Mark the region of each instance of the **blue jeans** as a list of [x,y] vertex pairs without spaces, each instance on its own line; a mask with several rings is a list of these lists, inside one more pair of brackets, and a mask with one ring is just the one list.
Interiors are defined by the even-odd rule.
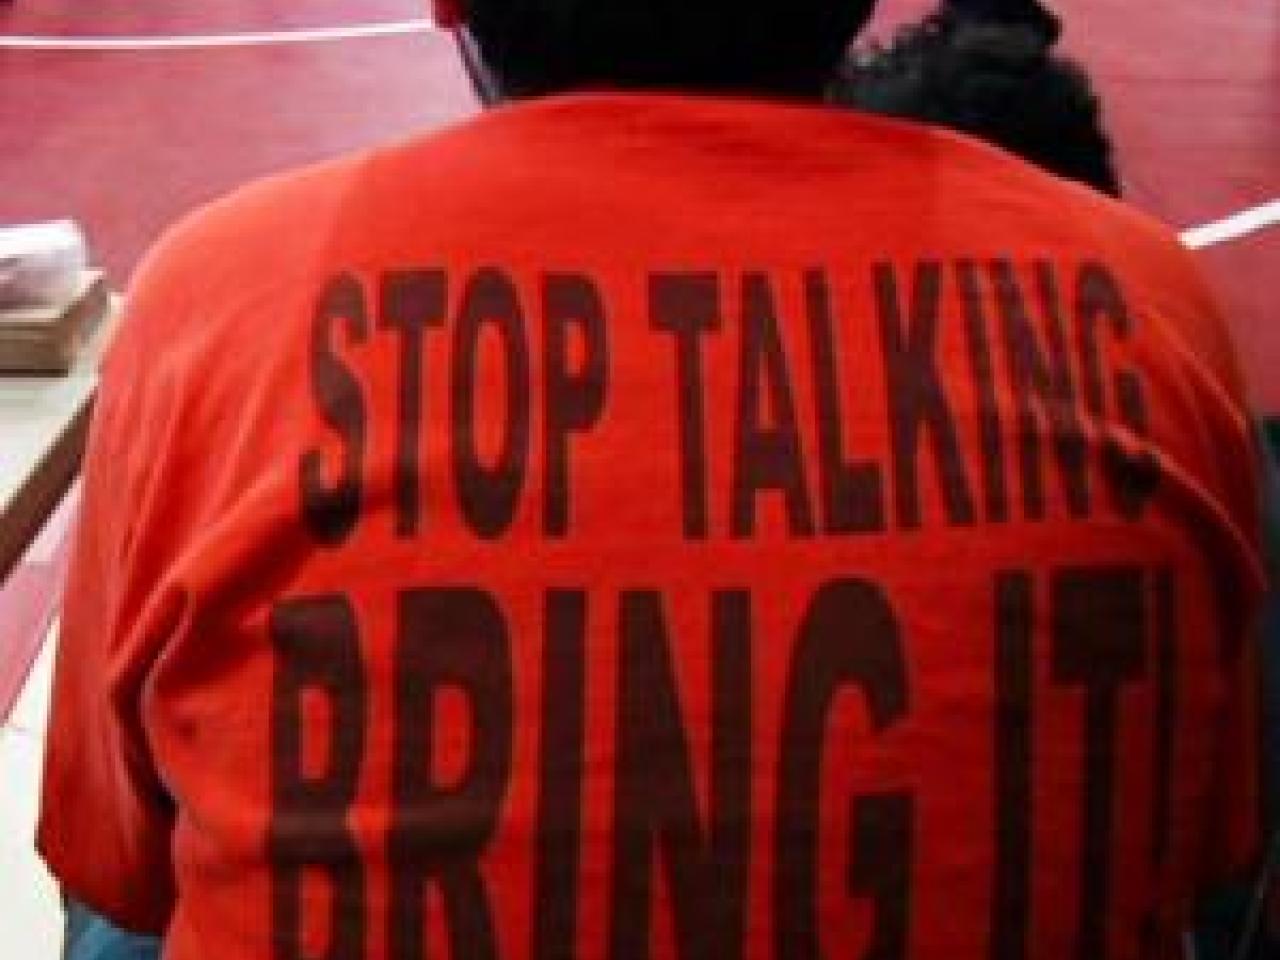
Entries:
[[158,938],[131,933],[119,929],[84,905],[69,899],[65,904],[66,918],[66,931],[63,960],[160,960],[161,942]]

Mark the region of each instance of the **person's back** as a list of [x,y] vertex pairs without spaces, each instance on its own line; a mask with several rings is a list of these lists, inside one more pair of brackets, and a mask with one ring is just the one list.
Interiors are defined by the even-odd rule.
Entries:
[[130,927],[166,931],[166,956],[417,958],[450,949],[453,957],[1173,957],[1186,906],[1213,869],[1251,851],[1252,788],[1224,776],[1245,616],[1256,602],[1256,514],[1243,400],[1224,332],[1175,240],[1137,215],[965,139],[894,121],[742,98],[591,94],[510,106],[450,131],[252,188],[177,229],[143,272],[103,387],[51,729],[42,848],[72,893]]

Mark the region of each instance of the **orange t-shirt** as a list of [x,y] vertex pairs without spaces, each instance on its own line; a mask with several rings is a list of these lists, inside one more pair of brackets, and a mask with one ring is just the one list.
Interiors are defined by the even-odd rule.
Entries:
[[1220,870],[1246,863],[1256,841],[1256,787],[1248,773],[1247,621],[1259,591],[1255,476],[1243,392],[1223,324],[1177,240],[1139,214],[954,134],[820,108],[709,98],[584,95],[505,108],[446,132],[253,186],[178,226],[142,268],[105,375],[88,457],[83,521],[65,611],[49,746],[40,847],[70,892],[131,928],[165,932],[168,958],[569,958],[1172,958],[1189,899]]

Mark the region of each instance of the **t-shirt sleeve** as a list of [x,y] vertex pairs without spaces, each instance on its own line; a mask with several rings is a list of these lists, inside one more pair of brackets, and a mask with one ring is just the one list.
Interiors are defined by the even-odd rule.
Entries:
[[64,602],[46,747],[38,848],[68,895],[87,904],[126,929],[153,933],[164,930],[173,900],[170,845],[174,809],[149,754],[142,718],[148,672],[171,608],[148,580],[139,528],[156,481],[153,470],[161,399],[146,346],[154,319],[177,306],[163,292],[163,251],[149,259],[128,297],[115,345],[105,362],[84,463],[82,501]]
[[1262,797],[1263,717],[1259,669],[1260,649],[1254,637],[1244,646],[1229,675],[1226,709],[1222,719],[1218,768],[1210,814],[1212,827],[1204,881],[1206,889],[1223,884],[1251,880],[1263,857],[1265,828]]
[[256,275],[280,275],[309,259],[278,239],[286,228],[323,244],[328,234],[304,224],[326,225],[352,173],[363,168],[360,155],[287,177],[254,184],[191,215],[169,230],[137,270],[102,378],[84,466],[82,508],[65,600],[47,743],[38,847],[68,893],[128,930],[163,932],[175,903],[173,835],[179,802],[164,782],[165,758],[156,756],[151,710],[161,705],[156,679],[192,608],[180,564],[204,524],[211,482],[207,469],[212,429],[202,413],[209,381],[204,367],[230,303],[243,298],[243,272],[250,263]]
[[1250,406],[1251,392],[1240,367],[1239,354],[1229,325],[1196,260],[1177,244],[1183,285],[1178,289],[1187,308],[1176,324],[1187,345],[1189,362],[1199,365],[1206,381],[1215,387],[1206,399],[1207,420],[1218,444],[1214,458],[1217,490],[1239,535],[1240,562],[1218,564],[1220,600],[1224,631],[1221,712],[1218,719],[1216,759],[1210,803],[1204,888],[1251,879],[1263,855],[1265,824],[1263,798],[1264,776],[1263,644],[1262,605],[1268,589],[1264,539],[1264,496],[1263,455]]

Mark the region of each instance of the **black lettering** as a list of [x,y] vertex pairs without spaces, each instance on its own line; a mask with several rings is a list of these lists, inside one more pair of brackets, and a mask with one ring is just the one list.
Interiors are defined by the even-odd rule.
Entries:
[[[1150,857],[1154,876],[1159,880],[1169,862],[1172,836],[1172,789],[1174,770],[1176,726],[1179,707],[1177,678],[1178,666],[1176,623],[1176,595],[1172,569],[1163,569],[1156,575],[1154,596],[1156,700],[1156,714],[1154,752],[1155,762],[1155,780],[1151,817],[1152,833]],[[1149,916],[1142,930],[1144,956],[1158,956],[1171,953],[1167,945],[1177,941],[1178,931],[1177,919],[1156,908]]]
[[957,267],[957,276],[964,304],[969,354],[977,398],[986,510],[986,520],[1002,524],[1010,519],[1010,511],[1003,432],[987,318],[984,307],[980,270],[972,260],[962,260]]
[[441,270],[414,270],[388,273],[382,279],[380,324],[398,332],[400,339],[399,420],[395,478],[396,530],[400,537],[411,537],[419,532],[421,511],[420,498],[420,457],[424,372],[423,359],[427,328],[439,328],[444,323],[446,307],[447,275]]
[[711,793],[708,831],[700,823],[687,740],[659,594],[629,591],[621,599],[621,644],[616,755],[618,767],[611,943],[613,960],[643,960],[651,955],[651,933],[653,857],[660,848],[672,906],[679,955],[685,960],[742,957],[744,944],[746,883],[749,852],[751,764],[751,687],[750,610],[746,592],[716,593],[713,604]]
[[[490,268],[479,271],[467,285],[457,326],[452,375],[453,445],[453,465],[460,505],[469,526],[480,538],[495,539],[507,530],[513,521],[527,470],[530,442],[531,372],[526,330],[517,292],[511,280],[499,270]],[[480,385],[480,335],[486,325],[491,325],[501,338],[506,382],[506,408],[503,420],[504,442],[495,466],[489,467],[480,462],[476,438],[478,396],[494,393],[488,382]]]
[[904,310],[894,265],[883,262],[875,266],[875,280],[886,372],[894,465],[898,524],[907,529],[918,529],[922,524],[919,462],[921,433],[927,428],[931,436],[944,504],[950,524],[971,526],[975,521],[975,508],[967,477],[955,423],[937,366],[938,333],[941,315],[942,271],[939,263],[925,260],[916,269],[909,330],[904,330]]
[[820,444],[822,496],[826,532],[836,534],[884,531],[886,527],[883,481],[880,466],[870,462],[853,463],[846,460],[842,434],[843,417],[834,319],[826,274],[815,270],[806,274],[806,295],[814,356],[816,409]]
[[868,897],[876,904],[873,934],[861,960],[904,960],[908,956],[911,891],[910,885],[914,843],[913,832],[913,803],[910,795],[891,793],[855,797],[850,805],[853,828],[849,858],[848,890],[853,894]]
[[[783,960],[818,960],[822,955],[817,910],[817,872],[823,747],[832,703],[843,687],[855,685],[863,691],[873,729],[881,734],[908,712],[907,668],[898,624],[885,596],[876,585],[860,580],[839,580],[824,586],[813,600],[801,625],[785,694],[778,785],[774,883],[775,955]],[[914,812],[910,794],[886,794],[853,799],[855,844],[860,848],[851,856],[849,874],[850,894],[871,893],[875,900],[874,958],[888,960],[904,958],[910,914],[908,875],[912,859],[910,823]],[[884,833],[874,841],[868,836],[879,828]]]
[[709,503],[703,363],[700,336],[721,328],[719,278],[713,273],[699,274],[657,274],[650,277],[649,288],[652,328],[674,334],[676,353],[680,441],[680,463],[684,536],[689,539],[705,539],[708,534]]
[[[320,870],[332,888],[331,910],[323,960],[347,960],[365,955],[366,880],[359,849],[346,826],[346,814],[356,797],[367,730],[366,677],[360,655],[358,629],[352,608],[344,596],[336,595],[277,603],[271,613],[270,632],[276,659],[271,702],[271,765],[272,807],[268,843],[271,866],[272,938],[274,960],[315,960],[304,947],[302,893],[304,871]],[[327,769],[320,776],[309,776],[303,765],[303,737],[326,737]],[[321,731],[305,721],[303,701],[308,691],[322,694],[328,704],[328,729]]]
[[554,590],[547,597],[543,674],[542,733],[538,803],[537,880],[534,907],[534,960],[572,960],[576,955],[577,916],[582,805],[586,683],[585,650],[587,599],[585,592]]
[[1019,409],[1019,443],[1024,509],[1028,518],[1040,520],[1046,516],[1046,503],[1041,418],[1047,423],[1043,432],[1051,431],[1068,509],[1073,517],[1086,517],[1090,509],[1088,481],[1087,443],[1079,420],[1074,382],[1068,353],[1057,279],[1051,263],[1038,262],[1035,267],[1036,283],[1048,337],[1049,357],[1042,351],[1012,262],[998,260],[990,265],[1002,318],[1010,382]]
[[[605,312],[598,290],[588,277],[576,275],[549,275],[544,284],[545,339],[544,374],[546,382],[545,417],[545,449],[546,475],[544,499],[545,529],[548,536],[561,537],[568,533],[571,496],[569,441],[571,432],[583,432],[596,425],[603,411],[607,391],[608,369]],[[585,345],[585,358],[579,372],[569,370],[569,336],[572,327],[577,328]]]
[[1132,332],[1128,311],[1119,297],[1119,291],[1106,270],[1095,264],[1085,264],[1077,276],[1077,334],[1081,365],[1082,394],[1088,411],[1096,418],[1102,418],[1107,412],[1103,360],[1098,328],[1103,321],[1108,321],[1114,336],[1125,338]]
[[[489,595],[472,589],[423,589],[400,594],[395,670],[394,814],[388,836],[387,855],[391,873],[389,941],[391,955],[408,960],[425,958],[424,902],[428,884],[437,884],[446,912],[452,956],[494,960],[498,954],[491,908],[478,860],[494,833],[510,775],[513,731],[513,685],[510,642],[503,614]],[[467,771],[456,784],[442,785],[433,781],[437,692],[444,688],[459,689],[468,699],[471,718]]]
[[[755,273],[744,276],[739,377],[739,396],[735,434],[732,532],[734,537],[749,538],[756,533],[757,495],[765,489],[783,492],[790,534],[794,536],[813,536],[815,527],[804,471],[804,462],[794,398],[777,323],[774,296],[766,276]],[[774,426],[764,426],[761,416],[761,398],[766,390]]]
[[333,486],[326,484],[323,453],[315,448],[304,454],[300,462],[300,484],[303,516],[313,536],[323,544],[334,546],[341,544],[351,535],[358,521],[362,497],[362,477],[367,438],[367,418],[359,382],[354,374],[341,360],[333,343],[335,327],[345,326],[348,338],[356,344],[365,344],[369,334],[368,313],[362,284],[354,275],[343,273],[330,280],[320,298],[312,326],[311,345],[311,364],[313,396],[322,418],[339,436],[343,446],[341,472]]
[[991,960],[1027,960],[1032,848],[1031,770],[1033,738],[1033,597],[1031,576],[1024,573],[999,574],[996,585],[996,631],[995,802],[996,856],[991,923]]
[[1085,779],[1079,939],[1077,955],[1082,960],[1105,960],[1108,954],[1107,931],[1111,905],[1111,876],[1118,711],[1122,685],[1142,679],[1145,672],[1146,600],[1142,570],[1135,568],[1066,570],[1053,577],[1053,676],[1057,683],[1083,686],[1085,698]]
[[[1140,443],[1140,449],[1124,443],[1109,430],[1102,450],[1104,473],[1116,507],[1124,517],[1137,521],[1158,489],[1161,474],[1158,460],[1144,442],[1149,436],[1149,421],[1144,388],[1136,370],[1120,370],[1113,377],[1113,387],[1119,422],[1130,430]],[[1105,265],[1093,263],[1083,266],[1078,277],[1077,306],[1086,401],[1091,412],[1100,419],[1106,412],[1103,364],[1098,333],[1099,323],[1107,322],[1114,337],[1125,341],[1134,335],[1135,325],[1116,279]]]

